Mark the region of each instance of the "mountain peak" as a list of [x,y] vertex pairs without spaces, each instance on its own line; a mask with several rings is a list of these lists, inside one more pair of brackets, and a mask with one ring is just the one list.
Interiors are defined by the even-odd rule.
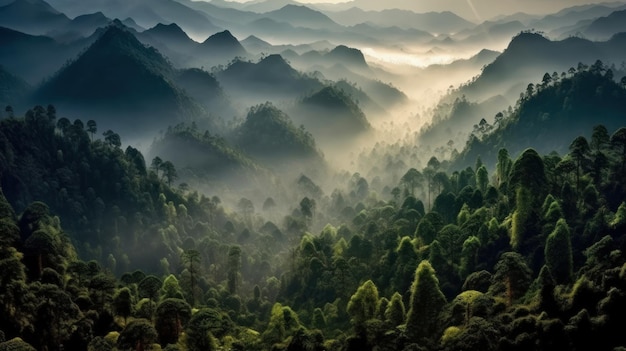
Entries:
[[165,37],[169,39],[178,39],[187,41],[191,39],[189,37],[186,33],[182,28],[175,23],[167,24],[159,23],[151,28],[145,31],[145,33],[155,35],[161,37]]
[[367,66],[365,58],[363,54],[360,50],[353,48],[348,47],[344,45],[339,45],[332,50],[328,53],[328,57],[335,59],[341,62],[345,61],[361,66]]
[[280,54],[271,54],[262,59],[259,63],[259,65],[270,67],[283,66],[289,67],[291,70],[291,67],[286,61]]
[[231,59],[238,56],[242,57],[248,55],[245,49],[241,44],[228,30],[224,30],[224,31],[216,33],[207,38],[201,45],[201,51],[209,54],[215,58],[224,59]]
[[217,43],[222,43],[238,41],[231,33],[229,30],[224,30],[224,31],[216,33],[210,36],[206,39],[204,43],[210,42]]

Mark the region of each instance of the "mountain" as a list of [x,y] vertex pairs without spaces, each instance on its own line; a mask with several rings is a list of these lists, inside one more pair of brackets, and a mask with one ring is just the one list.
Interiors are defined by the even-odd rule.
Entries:
[[295,27],[302,27],[314,29],[335,30],[342,28],[338,24],[322,13],[305,6],[289,4],[277,10],[269,12],[263,14],[264,17],[280,22],[288,23]]
[[223,117],[228,118],[236,114],[234,109],[230,100],[215,77],[211,74],[201,69],[195,68],[190,68],[179,71],[175,78],[176,84],[188,95],[203,106],[206,111]]
[[260,53],[264,52],[268,53],[272,51],[272,44],[269,43],[253,35],[250,35],[245,39],[240,42],[243,47],[244,47],[246,51],[253,53]]
[[325,55],[325,58],[332,61],[360,69],[367,69],[368,65],[363,54],[359,49],[353,48],[348,47],[344,45],[339,45]]
[[310,131],[327,151],[330,144],[334,146],[349,143],[350,140],[371,131],[371,127],[365,115],[359,107],[344,91],[332,86],[327,86],[304,98],[295,108],[291,115],[294,116],[294,122],[304,124],[306,129]]
[[229,7],[229,5],[234,5],[237,3],[231,2],[225,4],[215,1],[208,2],[204,1],[182,0],[176,0],[188,7],[189,7],[208,15],[213,23],[224,28],[232,28],[244,23],[250,22],[259,18],[260,14],[255,12],[242,10]]
[[616,11],[605,17],[598,18],[589,25],[584,32],[587,37],[598,40],[606,40],[613,36],[615,33],[626,32],[626,10],[622,10],[620,11]]
[[572,67],[577,67],[579,62],[590,64],[598,60],[608,63],[620,64],[626,54],[626,38],[622,35],[616,36],[607,42],[594,42],[579,38],[570,38],[560,41],[552,41],[536,33],[522,33],[514,37],[502,54],[494,61],[485,67],[481,75],[472,82],[460,90],[460,94],[465,94],[469,100],[481,100],[492,96],[494,91],[505,94],[509,100],[515,100],[520,91],[524,89],[529,82],[527,77],[538,77],[547,72],[566,72]]
[[44,34],[56,28],[66,26],[70,24],[70,20],[66,15],[61,13],[55,9],[46,2],[42,0],[17,0],[5,6],[0,7],[0,26],[9,28],[29,34]]
[[47,35],[51,36],[56,39],[63,42],[71,42],[78,39],[91,36],[97,29],[105,27],[111,23],[111,19],[107,18],[102,12],[96,12],[96,13],[81,15],[74,18],[66,25],[55,28],[47,32]]
[[0,65],[3,65],[8,71],[21,77],[27,81],[31,85],[39,84],[41,81],[60,69],[63,64],[73,57],[81,50],[88,45],[88,41],[74,43],[71,45],[62,44],[51,38],[46,36],[34,36],[6,28],[0,26]]
[[123,0],[93,0],[89,1],[75,0],[50,0],[51,4],[61,11],[71,16],[75,16],[96,11],[100,11],[106,16],[110,18],[132,18],[140,26],[146,28],[150,28],[160,23],[176,23],[184,29],[189,34],[195,36],[207,36],[220,30],[220,28],[214,25],[207,14],[198,11],[188,7],[174,0],[135,0],[131,1]]
[[229,65],[225,70],[218,73],[217,77],[220,82],[230,94],[236,96],[233,100],[238,100],[250,98],[253,102],[247,104],[248,106],[265,102],[265,101],[277,99],[279,100],[292,99],[302,96],[322,87],[322,84],[316,79],[306,76],[292,68],[280,55],[273,54],[266,57],[256,63],[241,61],[237,61]]
[[234,132],[235,143],[249,155],[274,168],[278,168],[284,171],[296,169],[301,169],[307,164],[321,167],[323,160],[316,147],[315,141],[310,133],[294,125],[290,117],[270,103],[266,103],[251,108],[244,121]]
[[617,3],[616,6],[608,6],[609,4],[575,6],[564,9],[554,14],[548,15],[536,21],[531,22],[529,26],[545,31],[553,31],[560,28],[573,26],[579,23],[587,21],[592,21],[598,18],[607,16],[617,10],[622,10],[626,8],[626,5]]
[[32,88],[22,79],[5,70],[4,67],[0,66],[0,107],[2,110],[0,113],[4,113],[5,107],[10,105],[15,109],[22,106],[21,105]]
[[247,56],[247,52],[238,40],[232,35],[230,31],[226,30],[212,35],[199,45],[196,54],[201,57],[201,62],[208,62],[208,66],[227,63],[238,57],[242,58]]
[[164,55],[170,59],[179,66],[187,66],[188,63],[193,60],[193,55],[199,44],[190,38],[177,24],[173,23],[168,25],[160,23],[155,26],[136,35],[139,40],[158,49]]
[[396,26],[405,29],[413,28],[431,33],[444,34],[456,33],[461,30],[473,27],[476,25],[450,12],[440,12],[416,13],[408,10],[392,9],[388,9],[380,11],[365,11],[357,7],[353,7],[347,10],[335,12],[325,11],[326,15],[337,23],[347,26],[352,26],[363,23],[371,23],[383,27],[392,27]]
[[271,11],[275,11],[290,5],[294,5],[297,6],[302,4],[298,2],[291,0],[255,0],[244,3],[242,9],[258,13],[266,13]]
[[612,75],[606,73],[608,68],[599,62],[585,69],[578,70],[575,74],[548,83],[531,92],[525,93],[520,99],[518,106],[509,117],[504,118],[494,126],[495,130],[485,135],[476,135],[469,140],[466,147],[455,162],[455,166],[471,165],[478,156],[495,162],[498,150],[505,146],[511,155],[516,155],[529,146],[542,153],[556,151],[562,155],[569,152],[569,142],[580,135],[589,138],[592,130],[596,125],[604,125],[610,133],[623,126],[623,112],[626,107],[626,90],[615,82]]
[[35,101],[45,101],[56,105],[70,114],[88,115],[97,120],[99,124],[111,128],[132,131],[138,134],[172,124],[178,120],[198,115],[200,111],[190,98],[177,88],[171,81],[175,70],[155,49],[145,47],[126,29],[113,24],[78,58],[60,71],[40,88],[35,96]]
[[238,185],[243,188],[243,184],[250,186],[258,185],[253,181],[264,172],[259,165],[243,153],[230,146],[226,140],[216,135],[212,135],[207,131],[203,133],[194,127],[181,124],[167,130],[164,136],[154,141],[150,148],[149,157],[154,157],[158,156],[164,160],[171,160],[182,176],[190,181],[213,182],[229,185],[234,187]]

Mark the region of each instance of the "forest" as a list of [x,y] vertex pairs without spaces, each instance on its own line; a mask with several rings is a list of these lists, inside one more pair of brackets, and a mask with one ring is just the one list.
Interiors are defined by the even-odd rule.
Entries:
[[626,351],[626,82],[626,3],[589,0],[468,1],[276,0],[0,0],[0,351],[522,351],[565,350]]
[[[562,104],[561,94],[578,97],[576,86],[609,93],[608,98],[624,95],[625,87],[614,84],[612,74],[593,65],[521,96],[516,108],[488,133],[471,136],[465,149],[450,161],[425,154],[425,167],[405,167],[396,181],[353,174],[336,175],[336,188],[329,194],[303,173],[295,183],[297,197],[269,196],[260,207],[243,196],[234,207],[178,181],[179,175],[172,162],[156,157],[149,161],[134,147],[121,148],[123,136],[109,130],[100,132],[95,121],[68,120],[53,106],[35,106],[19,117],[8,107],[0,124],[1,227],[0,272],[0,350],[488,350],[624,350],[626,337],[621,331],[626,320],[626,240],[626,126],[610,129],[599,123],[569,142],[566,153],[540,153],[531,147],[516,152],[517,158],[490,138],[505,140],[508,126],[528,121],[528,109]],[[270,103],[253,108],[236,135],[246,135],[263,126],[252,124],[256,115],[279,134],[296,128]],[[228,141],[182,124],[163,137],[190,138],[213,148],[228,149]],[[271,175],[232,149],[225,161],[249,170],[251,181]],[[458,160],[471,154],[479,144],[500,149],[466,168],[457,168]],[[310,135],[295,133],[306,147],[292,152],[318,157]],[[251,138],[240,139],[255,151],[273,144],[250,145]],[[522,137],[535,137],[531,129],[525,129]],[[604,99],[598,93],[588,99]]]

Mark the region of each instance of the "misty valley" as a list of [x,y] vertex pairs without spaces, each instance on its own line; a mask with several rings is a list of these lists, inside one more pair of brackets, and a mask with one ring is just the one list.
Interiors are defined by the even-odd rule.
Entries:
[[626,111],[626,2],[528,0],[528,5],[498,2],[409,1],[173,0],[0,0],[0,351],[281,350],[285,351],[626,350]]

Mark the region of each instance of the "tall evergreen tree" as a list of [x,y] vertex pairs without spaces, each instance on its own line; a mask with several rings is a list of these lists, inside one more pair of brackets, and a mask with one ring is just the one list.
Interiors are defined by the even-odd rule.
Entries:
[[569,227],[564,219],[559,219],[553,232],[547,237],[545,248],[545,261],[554,279],[557,284],[566,284],[572,281],[573,273],[573,264],[572,247]]
[[439,332],[439,314],[446,302],[446,298],[439,288],[439,282],[436,276],[435,271],[428,261],[422,261],[416,269],[414,282],[411,288],[410,306],[407,316],[406,333],[410,340],[414,342],[418,342],[422,339],[430,337],[436,339]]

